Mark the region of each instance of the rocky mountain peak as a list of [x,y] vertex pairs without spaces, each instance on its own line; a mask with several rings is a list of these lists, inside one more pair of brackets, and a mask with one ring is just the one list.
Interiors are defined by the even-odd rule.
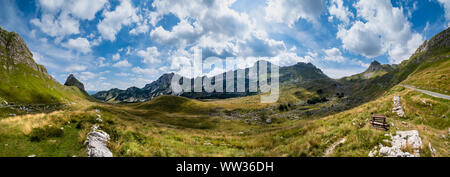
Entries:
[[438,34],[432,38],[428,40],[424,41],[424,42],[416,51],[414,55],[419,53],[426,52],[430,51],[431,50],[442,48],[446,48],[450,46],[450,28],[447,28],[447,29]]
[[25,42],[17,33],[13,32],[9,32],[0,27],[0,60],[3,64],[3,69],[13,70],[15,68],[14,65],[23,64],[31,68],[36,71],[43,73],[46,78],[52,78],[47,72],[44,66],[37,64],[33,59],[33,55],[27,46]]
[[81,91],[86,92],[84,86],[84,84],[82,83],[77,79],[76,78],[73,74],[70,74],[66,81],[64,85],[69,86],[74,86],[81,90]]
[[378,70],[383,70],[383,69],[382,65],[377,61],[376,60],[372,61],[368,69],[367,70],[367,71],[371,72],[380,71]]
[[170,84],[174,75],[176,74],[172,73],[166,73],[161,76],[154,82],[150,84],[148,84],[142,89],[145,90],[150,90],[154,88],[155,86],[159,86],[168,87]]

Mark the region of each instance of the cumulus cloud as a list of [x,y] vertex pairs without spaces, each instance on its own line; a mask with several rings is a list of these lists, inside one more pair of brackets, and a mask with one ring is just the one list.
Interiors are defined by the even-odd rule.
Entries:
[[69,16],[67,13],[64,13],[59,16],[56,19],[55,16],[51,14],[43,14],[40,20],[36,18],[31,20],[30,23],[40,28],[42,32],[43,32],[50,36],[55,37],[59,37],[59,38],[72,34],[79,34],[79,24],[78,20],[74,19],[75,18]]
[[139,67],[135,67],[131,69],[133,70],[132,71],[137,74],[149,76],[153,76],[159,73],[160,72],[156,69],[150,68],[146,68],[144,69]]
[[138,56],[139,56],[143,59],[143,63],[150,64],[159,63],[160,61],[157,57],[161,56],[157,48],[155,47],[149,47],[145,50],[140,50],[137,52]]
[[137,35],[143,33],[145,33],[149,31],[150,27],[148,24],[148,19],[146,19],[141,22],[137,22],[136,27],[129,31],[131,32],[128,32],[132,35]]
[[82,71],[86,70],[87,68],[86,66],[77,64],[73,64],[75,65],[71,65],[65,68],[64,71],[67,72]]
[[112,56],[112,60],[115,61],[120,60],[120,53],[117,53]]
[[349,11],[347,7],[344,6],[343,0],[331,0],[330,3],[330,5],[328,9],[330,16],[331,17],[335,16],[337,18],[347,24],[350,22],[350,18],[354,17],[353,13]]
[[105,63],[106,59],[107,58],[101,57],[99,57],[98,60],[98,66],[101,67],[106,67],[110,65],[110,63]]
[[104,8],[106,3],[107,3],[107,0],[74,0],[68,2],[70,7],[71,14],[81,19],[93,20],[94,19],[97,12]]
[[332,49],[328,49],[324,50],[324,52],[326,55],[324,58],[325,60],[338,62],[341,63],[346,61],[345,57],[343,57],[341,51],[337,48],[330,48]]
[[114,64],[113,67],[119,67],[117,68],[124,67],[128,67],[133,66],[127,61],[129,60],[123,60],[121,61],[120,61]]
[[291,28],[300,18],[306,20],[310,22],[317,23],[317,19],[320,15],[323,8],[323,0],[269,0],[266,9],[265,8],[266,13],[265,20],[288,24]]
[[339,30],[337,34],[337,38],[341,39],[344,48],[352,52],[357,53],[370,58],[379,56],[386,53],[389,55],[390,63],[399,63],[403,60],[408,59],[410,56],[423,41],[423,37],[419,34],[411,30],[411,24],[403,13],[402,9],[400,8],[393,7],[389,0],[380,0],[376,1],[368,0],[360,0],[354,5],[357,11],[357,16],[362,19],[353,23],[349,29],[348,29],[342,25],[339,26]]
[[177,25],[172,28],[172,31],[168,31],[166,30],[162,27],[161,26],[157,27],[151,31],[150,35],[152,39],[161,44],[171,45],[186,46],[195,43],[201,35],[201,30],[200,32],[201,27],[194,28],[191,24],[186,21],[188,20],[181,20]]
[[439,3],[444,7],[445,11],[445,16],[447,23],[448,21],[447,27],[450,27],[450,0],[438,0]]
[[72,50],[74,50],[84,54],[86,54],[92,51],[91,48],[90,42],[85,38],[80,37],[76,39],[70,39],[65,43],[62,44],[62,46]]
[[81,72],[79,76],[80,80],[85,81],[86,81],[96,78],[98,75],[94,73],[86,71],[85,72]]
[[136,9],[132,4],[130,0],[121,0],[119,5],[113,10],[115,11],[107,11],[103,13],[104,18],[97,26],[98,29],[103,38],[111,41],[115,41],[116,39],[116,35],[122,28],[122,26],[125,26],[138,22],[139,18],[136,14]]
[[233,45],[232,42],[237,39],[246,39],[250,34],[254,27],[247,14],[243,13],[238,13],[230,8],[234,2],[233,0],[215,1],[203,1],[199,0],[191,1],[163,0],[157,0],[153,2],[152,6],[157,9],[156,13],[153,18],[160,20],[162,15],[173,14],[180,19],[179,23],[173,27],[171,31],[166,30],[160,26],[157,27],[150,32],[152,39],[162,44],[172,45],[176,45],[180,47],[185,47],[200,44],[204,47],[209,48],[214,48],[219,51],[228,46]]
[[104,8],[104,7],[108,0],[70,0],[66,1],[54,0],[39,0],[39,5],[42,10],[42,14],[41,18],[35,18],[30,21],[32,24],[38,27],[45,33],[50,36],[55,37],[62,38],[67,35],[74,34],[79,34],[79,20],[92,20],[95,18],[95,14]]

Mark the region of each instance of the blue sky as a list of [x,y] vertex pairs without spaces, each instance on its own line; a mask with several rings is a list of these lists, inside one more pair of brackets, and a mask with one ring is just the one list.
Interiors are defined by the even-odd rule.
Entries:
[[[133,0],[41,0],[34,1],[22,0],[2,0],[0,6],[0,25],[7,30],[17,32],[24,38],[38,63],[43,64],[61,84],[71,72],[85,83],[87,90],[95,91],[116,88],[124,89],[133,86],[142,87],[167,72],[176,72],[186,76],[187,70],[184,64],[191,62],[195,50],[201,49],[204,58],[209,56],[230,57],[243,57],[246,62],[243,66],[248,66],[257,60],[262,59],[276,62],[284,66],[302,62],[311,62],[321,69],[329,76],[335,78],[346,76],[364,71],[373,59],[383,63],[396,64],[408,58],[422,42],[448,27],[450,23],[450,0],[275,0],[224,0],[220,1],[208,0],[192,0],[188,1],[166,0],[143,1]],[[218,73],[222,70],[211,70],[209,74]]]

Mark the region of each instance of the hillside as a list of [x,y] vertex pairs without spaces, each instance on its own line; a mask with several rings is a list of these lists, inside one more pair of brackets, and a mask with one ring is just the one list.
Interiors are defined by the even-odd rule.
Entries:
[[424,43],[416,52],[411,60],[405,62],[401,65],[418,65],[414,71],[402,83],[411,85],[420,88],[427,90],[445,94],[449,95],[450,91],[450,75],[450,48],[449,50],[450,43],[450,28],[445,30]]
[[58,105],[85,99],[85,97],[81,91],[77,88],[64,86],[57,82],[52,76],[48,74],[46,68],[43,66],[35,63],[32,54],[23,40],[17,33],[6,31],[0,28],[0,78],[2,78],[0,81],[0,113],[4,114],[19,111],[14,108],[21,105],[36,105],[49,104]]

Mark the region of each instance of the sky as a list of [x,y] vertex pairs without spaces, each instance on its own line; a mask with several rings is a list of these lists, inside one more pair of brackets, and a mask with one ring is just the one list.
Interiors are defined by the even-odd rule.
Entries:
[[[23,37],[31,51],[36,62],[45,66],[50,74],[62,84],[71,72],[85,84],[86,90],[93,91],[107,90],[113,88],[125,89],[132,86],[141,87],[159,78],[162,74],[172,72],[191,77],[185,64],[191,63],[195,52],[200,50],[203,58],[213,56],[221,58],[232,57],[239,57],[245,60],[239,67],[248,67],[258,60],[265,60],[275,62],[282,66],[288,66],[300,62],[311,62],[332,78],[337,78],[363,72],[373,60],[388,64],[397,64],[409,58],[422,43],[450,25],[450,0],[251,0],[191,0],[187,1],[175,0],[43,0],[0,0],[0,26],[9,31],[15,31]],[[208,75],[217,74],[225,70],[215,68],[204,72]]]

